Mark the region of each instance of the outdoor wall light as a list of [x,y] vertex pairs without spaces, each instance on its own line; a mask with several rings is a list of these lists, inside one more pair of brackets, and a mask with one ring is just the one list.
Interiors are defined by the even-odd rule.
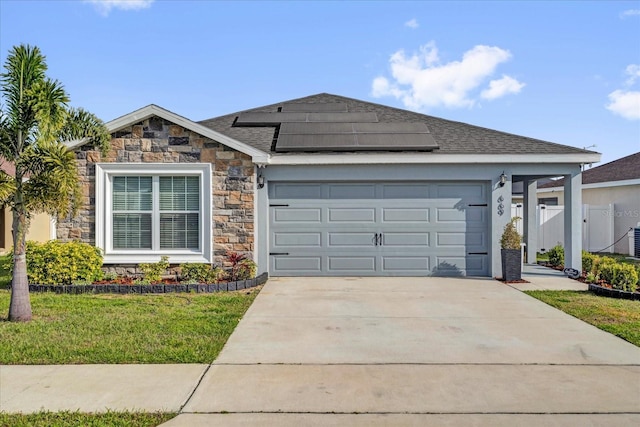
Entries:
[[261,189],[264,187],[265,183],[264,177],[261,175],[259,175],[257,179],[257,186],[260,190]]
[[500,175],[499,180],[499,186],[503,188],[507,181],[507,177],[504,172]]

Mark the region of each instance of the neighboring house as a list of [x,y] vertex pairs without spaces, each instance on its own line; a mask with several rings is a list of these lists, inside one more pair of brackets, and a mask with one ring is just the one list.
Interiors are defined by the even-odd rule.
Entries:
[[528,244],[535,256],[535,214],[536,178],[568,175],[566,191],[575,196],[566,213],[567,265],[580,269],[580,185],[581,165],[599,161],[598,153],[514,135],[331,94],[320,94],[195,122],[152,104],[107,123],[112,135],[111,150],[104,156],[88,146],[70,144],[77,154],[85,199],[79,218],[58,222],[58,237],[64,240],[78,238],[103,248],[106,264],[131,264],[158,260],[161,255],[169,255],[171,263],[194,262],[221,263],[227,250],[249,254],[257,261],[259,270],[273,276],[458,275],[500,276],[500,236],[510,217],[513,182],[525,181],[525,218]]
[[[48,214],[42,213],[33,215],[30,222],[30,226],[27,235],[27,240],[31,240],[40,242],[44,242],[56,238],[56,229],[55,222]],[[5,254],[9,252],[13,246],[12,225],[13,219],[11,209],[3,206],[0,210],[0,254]],[[13,176],[15,172],[14,165],[0,158],[0,169],[8,174]]]
[[[637,227],[640,222],[640,152],[610,162],[584,171],[582,175],[582,200],[584,204],[599,206],[613,204],[613,240],[623,239],[614,245],[614,253],[629,253],[629,241],[624,237],[630,228]],[[565,201],[564,192],[564,178],[539,186],[538,195],[540,199],[548,200],[558,205],[564,205]]]

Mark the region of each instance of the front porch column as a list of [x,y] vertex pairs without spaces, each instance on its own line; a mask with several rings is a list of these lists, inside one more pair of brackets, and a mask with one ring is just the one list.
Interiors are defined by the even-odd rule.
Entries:
[[565,266],[580,271],[582,270],[582,257],[581,253],[582,249],[582,231],[583,227],[582,208],[582,195],[581,191],[582,183],[582,178],[580,168],[571,175],[564,175],[564,238]]
[[500,173],[498,172],[494,181],[490,203],[492,236],[491,246],[492,250],[491,255],[491,273],[492,277],[502,277],[501,260],[501,246],[500,241],[505,226],[511,219],[512,189],[512,180],[510,171],[506,171],[507,179],[506,183],[502,187],[499,183],[499,177]]
[[525,263],[534,264],[537,262],[537,253],[538,245],[537,241],[538,233],[538,224],[536,212],[537,204],[537,180],[525,180],[523,184],[524,189],[523,230],[524,243],[526,244],[527,256]]

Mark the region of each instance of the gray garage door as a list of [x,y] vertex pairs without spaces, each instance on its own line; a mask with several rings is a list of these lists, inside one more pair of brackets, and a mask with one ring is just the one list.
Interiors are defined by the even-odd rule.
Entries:
[[270,274],[274,276],[416,276],[433,275],[452,276],[461,275],[488,276],[488,226],[487,185],[483,182],[353,183],[299,183],[269,182],[270,208]]

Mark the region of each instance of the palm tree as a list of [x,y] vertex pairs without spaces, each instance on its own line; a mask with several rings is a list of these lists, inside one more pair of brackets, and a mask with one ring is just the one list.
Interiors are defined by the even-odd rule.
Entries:
[[109,135],[103,123],[95,116],[83,110],[68,107],[68,97],[61,83],[46,76],[46,61],[39,48],[26,45],[13,47],[5,61],[5,72],[0,75],[3,104],[0,110],[0,155],[15,166],[15,173],[9,174],[0,170],[0,204],[11,208],[13,219],[13,273],[9,317],[10,321],[30,321],[32,316],[26,267],[26,237],[32,213],[45,212],[55,217],[64,217],[75,213],[81,201],[81,194],[75,156],[65,145],[64,141],[85,139],[105,151],[108,147]]

